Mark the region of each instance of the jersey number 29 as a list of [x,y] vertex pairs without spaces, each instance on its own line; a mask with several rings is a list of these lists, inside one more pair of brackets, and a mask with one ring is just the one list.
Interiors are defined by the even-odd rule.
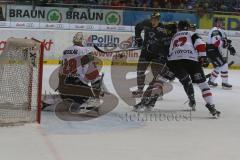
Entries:
[[76,74],[77,70],[77,63],[76,59],[69,59],[68,61],[66,58],[63,62],[63,74],[67,75],[70,74]]

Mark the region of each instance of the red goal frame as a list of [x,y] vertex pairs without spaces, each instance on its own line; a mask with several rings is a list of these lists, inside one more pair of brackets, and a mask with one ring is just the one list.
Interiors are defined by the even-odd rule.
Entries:
[[42,83],[43,79],[43,69],[44,53],[44,43],[38,40],[34,39],[32,39],[41,43],[40,46],[40,52],[39,63],[38,78],[38,93],[37,97],[38,95],[37,100],[37,112],[36,119],[37,117],[37,121],[40,125],[41,120],[42,100],[42,85],[43,81]]

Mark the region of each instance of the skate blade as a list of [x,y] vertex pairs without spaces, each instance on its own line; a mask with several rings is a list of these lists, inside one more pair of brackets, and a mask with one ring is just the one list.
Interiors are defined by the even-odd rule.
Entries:
[[210,114],[212,115],[214,119],[216,119],[220,118],[220,114],[222,113],[217,113],[214,115]]
[[154,111],[153,108],[145,108],[144,111],[146,113],[152,113]]
[[188,106],[192,109],[190,110],[195,112],[196,110],[196,104],[192,106]]
[[209,85],[210,88],[215,88],[219,86],[215,86]]
[[135,108],[132,110],[133,112],[142,113],[144,112],[144,107],[140,107],[142,108]]
[[158,97],[157,101],[162,101],[163,100],[163,96],[159,96],[161,97]]
[[191,111],[195,112],[196,110],[196,106],[192,107],[190,107],[191,109]]
[[226,87],[222,87],[222,89],[227,90],[232,90],[232,86],[231,88]]
[[76,115],[85,116],[94,117],[98,117],[100,114],[98,110],[85,110],[87,111],[73,112],[70,111],[71,114]]

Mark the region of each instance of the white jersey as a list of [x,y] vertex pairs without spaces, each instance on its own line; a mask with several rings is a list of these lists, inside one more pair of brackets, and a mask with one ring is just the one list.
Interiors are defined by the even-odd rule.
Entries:
[[69,76],[74,77],[78,77],[82,82],[87,83],[88,83],[89,80],[86,78],[86,74],[89,73],[89,70],[94,70],[97,68],[91,63],[83,65],[81,61],[81,58],[91,52],[88,48],[75,45],[74,45],[67,48],[63,51],[63,55],[61,59],[62,61],[62,66],[60,70],[60,73]]
[[169,50],[168,60],[170,61],[175,60],[187,59],[188,60],[198,61],[199,56],[206,56],[206,45],[204,41],[200,38],[196,32],[188,31],[179,31],[173,36]]
[[214,27],[209,31],[208,36],[208,44],[212,44],[219,49],[220,53],[222,51],[223,47],[223,39],[226,39],[227,38],[226,35],[225,31],[223,29],[216,27]]

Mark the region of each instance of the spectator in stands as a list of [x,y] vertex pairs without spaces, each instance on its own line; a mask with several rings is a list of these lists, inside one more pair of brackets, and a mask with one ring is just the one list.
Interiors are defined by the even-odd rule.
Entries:
[[160,7],[159,0],[152,0],[152,2],[151,7],[154,8],[159,8]]
[[100,5],[113,6],[119,8],[117,7],[124,8],[125,6],[134,7],[142,7],[146,8],[147,7],[158,8],[179,9],[196,9],[199,13],[199,11],[204,14],[207,12],[216,11],[239,11],[240,9],[240,0],[6,0],[10,3],[14,3],[15,2],[18,4],[31,4],[44,5],[54,3],[76,4],[77,3],[81,4]]
[[126,6],[132,7],[136,7],[137,5],[137,4],[136,0],[128,0],[126,4]]
[[111,6],[114,6],[120,9],[120,8],[124,7],[123,8],[127,5],[126,4],[124,0],[114,0],[113,2],[112,0]]
[[138,8],[139,7],[151,7],[151,0],[136,0]]
[[166,1],[164,0],[159,0],[159,4],[160,8],[165,8],[166,6]]

